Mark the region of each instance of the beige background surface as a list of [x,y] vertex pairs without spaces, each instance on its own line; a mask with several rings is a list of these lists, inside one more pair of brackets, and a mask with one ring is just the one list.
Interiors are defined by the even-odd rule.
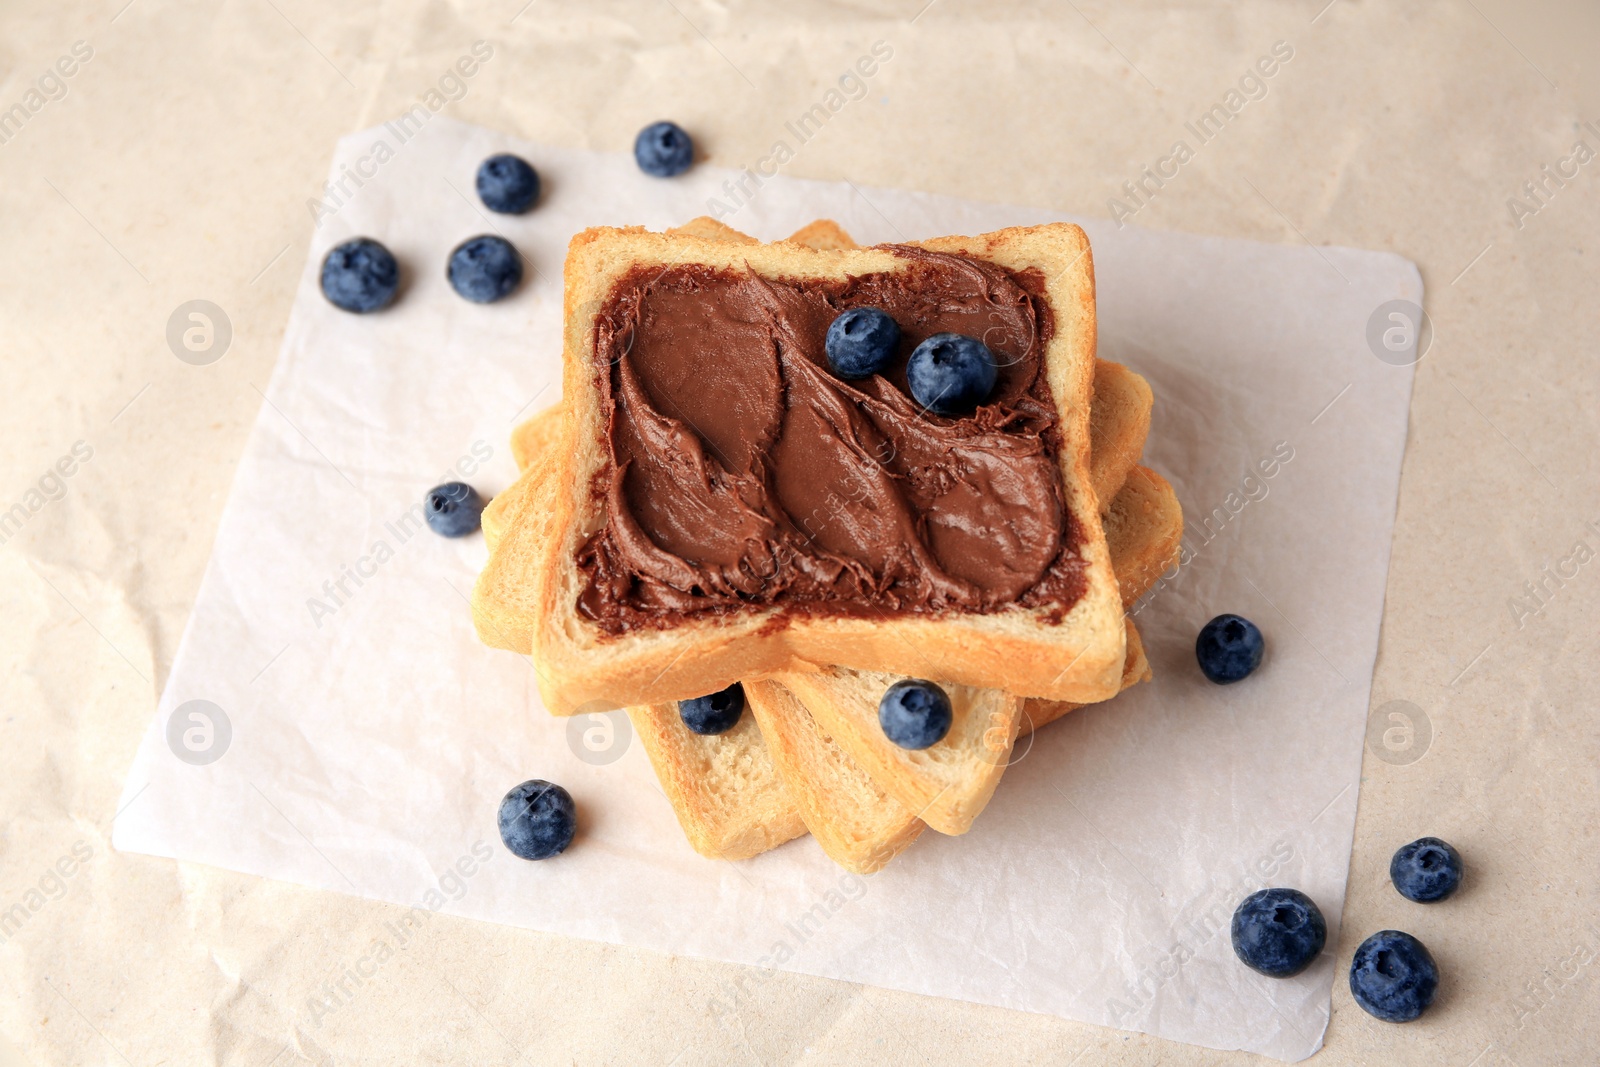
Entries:
[[[1600,493],[1596,489],[1598,160],[1515,226],[1506,201],[1583,139],[1600,152],[1600,84],[1591,62],[1600,14],[1487,0],[1381,4],[1360,0],[1220,4],[900,3],[717,4],[450,4],[405,0],[364,7],[270,0],[203,5],[114,0],[107,4],[8,6],[0,16],[0,110],[12,107],[80,39],[94,54],[0,149],[0,511],[19,501],[81,439],[94,453],[0,550],[0,911],[43,901],[0,945],[0,1063],[757,1063],[1229,1063],[1251,1059],[1035,1016],[783,974],[761,982],[737,1017],[713,1018],[706,1005],[737,969],[442,918],[319,1028],[306,1025],[306,999],[349,964],[400,909],[109,849],[113,809],[196,592],[234,466],[258,409],[312,227],[308,209],[336,138],[409,107],[478,38],[496,52],[447,113],[544,141],[620,151],[646,120],[675,117],[719,164],[749,164],[875,40],[891,41],[896,57],[785,169],[794,175],[907,187],[1097,215],[1280,39],[1294,46],[1294,60],[1135,217],[1141,226],[1398,251],[1422,266],[1436,340],[1418,370],[1373,706],[1406,699],[1430,721],[1432,743],[1410,763],[1367,755],[1341,957],[1368,931],[1399,925],[1427,941],[1447,975],[1435,1011],[1409,1028],[1375,1023],[1337,985],[1323,1063],[1558,1064],[1591,1062],[1600,1030],[1600,907],[1596,906],[1600,749],[1589,683],[1600,660]],[[1388,855],[1421,832],[1448,837],[1468,856],[1469,886],[1446,906],[1409,906],[1387,886]],[[180,363],[165,344],[168,314],[195,297],[221,304],[235,331],[227,357],[207,368]],[[1542,611],[1518,619],[1509,603],[1545,579]]]

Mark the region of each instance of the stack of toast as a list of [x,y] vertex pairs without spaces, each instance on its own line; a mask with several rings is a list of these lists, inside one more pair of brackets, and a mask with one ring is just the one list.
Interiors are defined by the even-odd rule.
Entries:
[[[964,834],[992,796],[1018,737],[1151,677],[1138,632],[1124,613],[1177,558],[1182,512],[1168,482],[1139,462],[1150,423],[1152,392],[1139,374],[1094,357],[1093,274],[1087,241],[1075,226],[1055,225],[863,250],[835,223],[820,219],[783,241],[765,244],[707,217],[665,233],[602,229],[576,236],[566,266],[564,401],[516,428],[511,447],[521,474],[482,514],[490,556],[473,592],[474,620],[484,643],[533,657],[546,707],[564,715],[625,707],[692,847],[711,858],[745,859],[809,833],[835,863],[858,873],[876,872],[929,827],[943,834]],[[691,314],[722,285],[744,285],[780,327],[797,314],[789,286],[813,284],[831,297],[884,275],[910,287],[926,253],[936,269],[986,264],[1019,281],[1035,320],[1044,416],[1018,399],[1023,415],[1045,419],[1044,443],[1018,442],[1009,425],[966,427],[961,485],[937,484],[914,530],[932,563],[897,585],[888,577],[900,563],[886,555],[852,576],[803,559],[801,572],[826,574],[828,601],[783,600],[784,559],[750,561],[722,571],[672,552],[676,530],[628,496],[630,478],[659,476],[686,500],[751,511],[753,498],[741,470],[782,483],[764,454],[736,455],[743,442],[719,436],[715,405],[739,405],[741,396],[717,396],[718,324],[695,321],[706,343],[703,382],[640,384],[624,356],[665,307],[619,304],[616,293],[676,279]],[[1059,473],[1060,548],[1044,577],[1019,598],[973,606],[972,549],[938,506],[954,494],[990,493],[997,500],[963,505],[983,517],[1024,491],[983,465],[991,454],[1050,454]],[[887,687],[905,676],[935,680],[951,698],[952,724],[945,738],[923,750],[894,745],[879,725],[878,704]],[[672,410],[636,431],[668,443],[666,471],[636,471],[650,460],[639,448],[623,463],[616,435],[627,397],[650,396]],[[725,734],[699,735],[685,727],[676,703],[713,692],[741,681],[747,713]],[[846,393],[879,424],[933,415],[895,409],[894,385],[880,382],[881,393]],[[821,444],[861,444],[863,419],[832,407],[821,420]],[[816,372],[811,364],[785,360],[801,335],[774,328],[773,350],[784,382]],[[621,582],[605,571],[609,537],[651,566]],[[929,572],[949,590],[931,611],[908,606]],[[975,311],[992,319],[1003,292],[986,272]],[[903,465],[890,473],[911,496],[930,475]],[[1013,510],[1005,528],[1036,541],[1035,528]],[[671,389],[704,390],[711,406],[688,411],[695,394]],[[828,497],[849,521],[854,497]]]

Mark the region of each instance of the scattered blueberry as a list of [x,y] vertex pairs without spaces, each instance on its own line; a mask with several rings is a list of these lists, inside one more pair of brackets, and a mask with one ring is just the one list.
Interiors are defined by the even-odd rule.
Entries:
[[671,121],[660,121],[641,129],[635,141],[634,152],[638,166],[647,173],[659,177],[672,177],[688,169],[693,159],[693,143],[688,133]]
[[834,319],[826,332],[825,349],[829,364],[838,378],[859,379],[880,373],[894,356],[900,336],[899,326],[890,315],[880,309],[872,307],[858,307],[847,310]]
[[565,789],[546,781],[536,779],[527,781],[513,788],[502,800],[498,814],[498,824],[502,841],[513,854],[526,860],[541,860],[557,855],[566,849],[574,836],[576,822],[574,801]]
[[1248,620],[1234,614],[1223,614],[1214,618],[1203,627],[1196,640],[1196,654],[1201,670],[1210,681],[1219,684],[1229,684],[1247,677],[1261,662],[1264,650],[1264,638],[1258,627]]
[[320,285],[325,297],[338,308],[351,312],[366,313],[380,310],[392,302],[398,289],[399,267],[392,253],[380,243],[370,238],[359,237],[340,244],[328,252],[321,266]]
[[1414,902],[1431,903],[1446,899],[1458,889],[1463,873],[1462,859],[1457,850],[1445,841],[1434,837],[1423,837],[1400,848],[1393,856],[1390,866],[1390,878],[1399,893]]
[[1368,1013],[1381,1020],[1399,1023],[1408,1022],[1420,1016],[1433,1002],[1439,979],[1437,966],[1425,946],[1410,934],[1393,930],[1382,930],[1366,939],[1356,950],[1351,965],[1349,983],[1354,1000]]
[[678,706],[680,717],[689,730],[700,735],[719,735],[732,729],[739,721],[744,710],[745,698],[741,684],[736,682],[723,690],[713,694],[679,702]]
[[476,189],[484,205],[493,212],[504,214],[522,214],[531,209],[537,200],[540,190],[540,179],[535,169],[520,157],[509,154],[499,154],[482,161],[476,175]]
[[925,408],[944,415],[958,415],[968,413],[988,398],[997,381],[997,363],[991,350],[981,340],[954,333],[940,333],[928,337],[914,349],[907,366],[907,378],[912,397]]
[[487,304],[499,300],[513,291],[522,279],[522,262],[515,248],[503,238],[493,235],[481,235],[469,239],[456,247],[450,254],[447,275],[451,285],[458,294],[470,301]]
[[1234,913],[1231,926],[1232,945],[1238,958],[1253,970],[1270,977],[1285,978],[1299,974],[1313,962],[1325,947],[1327,932],[1325,920],[1317,906],[1308,896],[1294,889],[1268,888],[1253,893],[1244,899]]
[[449,482],[433,488],[427,493],[424,507],[427,524],[436,533],[446,537],[461,537],[478,530],[481,524],[481,513],[486,503],[473,487],[461,482]]
[[912,750],[926,749],[943,739],[950,730],[953,716],[951,702],[944,690],[933,682],[909,679],[892,684],[880,700],[878,718],[886,737],[899,747]]

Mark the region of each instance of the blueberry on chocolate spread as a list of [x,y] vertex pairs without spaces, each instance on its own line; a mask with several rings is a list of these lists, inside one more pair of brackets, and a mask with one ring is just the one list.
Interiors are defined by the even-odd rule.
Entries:
[[915,348],[907,367],[907,378],[912,397],[925,408],[943,415],[967,414],[985,401],[993,390],[998,376],[996,360],[987,345],[975,338],[954,333],[940,333],[926,339]]
[[862,379],[881,372],[894,357],[901,332],[892,317],[880,309],[871,307],[858,307],[847,310],[837,317],[828,328],[825,341],[827,359],[835,374],[843,379]]

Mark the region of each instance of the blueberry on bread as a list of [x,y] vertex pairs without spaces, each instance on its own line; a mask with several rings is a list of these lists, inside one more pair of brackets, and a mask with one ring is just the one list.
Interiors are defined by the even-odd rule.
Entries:
[[696,734],[708,736],[726,733],[738,723],[745,707],[745,695],[742,685],[737,682],[716,693],[678,702],[679,714],[685,726]]
[[900,748],[916,750],[926,749],[944,739],[952,725],[952,710],[949,698],[938,685],[924,680],[911,679],[897,682],[886,690],[878,705],[878,717],[885,736]]

